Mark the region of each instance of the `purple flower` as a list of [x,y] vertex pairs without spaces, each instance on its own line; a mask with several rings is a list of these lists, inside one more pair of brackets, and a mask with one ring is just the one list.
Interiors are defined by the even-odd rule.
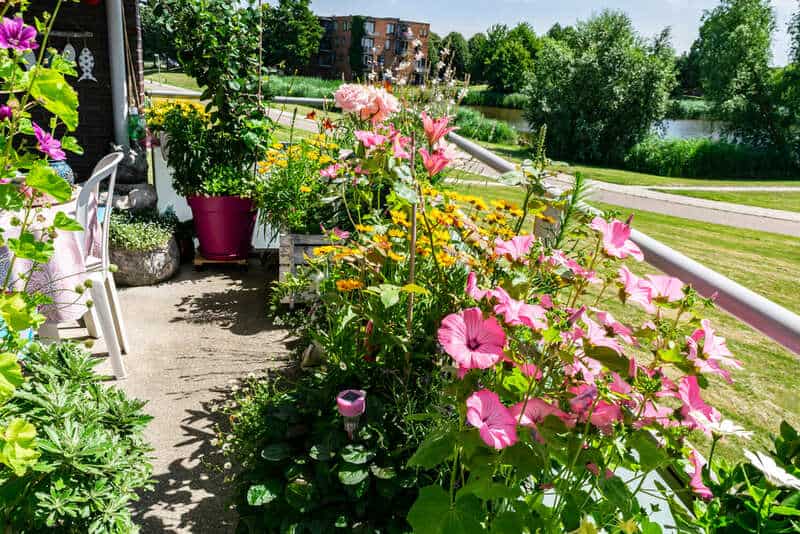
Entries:
[[33,127],[38,144],[36,148],[46,155],[52,160],[57,161],[61,161],[66,159],[66,154],[61,148],[61,143],[50,134],[44,131],[41,127],[34,123]]
[[26,25],[21,17],[17,17],[13,19],[3,17],[0,27],[0,48],[13,49],[20,51],[25,51],[37,49],[39,45],[36,41],[37,31],[32,27]]
[[11,119],[13,115],[13,111],[10,106],[6,105],[0,105],[0,122],[4,121],[9,120]]

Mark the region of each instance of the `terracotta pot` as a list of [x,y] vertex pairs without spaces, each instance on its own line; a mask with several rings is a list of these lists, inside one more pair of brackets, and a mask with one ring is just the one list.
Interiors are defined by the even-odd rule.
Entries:
[[200,243],[199,252],[207,260],[238,260],[247,258],[252,248],[251,244],[257,216],[257,211],[252,200],[234,196],[210,197],[193,196],[186,199],[192,211],[195,230]]

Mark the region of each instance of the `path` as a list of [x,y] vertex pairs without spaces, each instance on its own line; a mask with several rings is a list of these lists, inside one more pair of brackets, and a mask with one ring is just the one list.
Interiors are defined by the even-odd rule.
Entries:
[[670,190],[681,191],[699,191],[722,192],[796,192],[800,193],[800,186],[703,186],[681,185],[673,186],[647,186],[648,189],[670,191]]
[[133,504],[134,518],[144,533],[229,533],[234,531],[237,516],[228,508],[228,487],[224,481],[224,460],[213,443],[215,426],[225,419],[218,410],[226,400],[232,384],[252,373],[261,374],[267,369],[279,367],[286,359],[287,332],[272,326],[266,317],[266,287],[270,281],[261,265],[255,260],[246,274],[226,268],[196,272],[186,265],[175,279],[159,286],[121,289],[120,295],[133,350],[125,359],[130,377],[117,384],[132,396],[149,401],[145,411],[155,417],[147,429],[147,439],[153,446],[155,491],[143,494],[141,501]]

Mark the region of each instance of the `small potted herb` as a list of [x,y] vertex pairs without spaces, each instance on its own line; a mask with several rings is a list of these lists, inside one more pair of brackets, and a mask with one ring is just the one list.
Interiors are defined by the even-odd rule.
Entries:
[[174,231],[179,222],[173,213],[159,214],[152,209],[140,212],[116,212],[112,214],[109,239],[109,248],[111,260],[118,268],[115,278],[121,285],[136,286],[153,285],[171,278],[178,270],[180,263],[180,253]]

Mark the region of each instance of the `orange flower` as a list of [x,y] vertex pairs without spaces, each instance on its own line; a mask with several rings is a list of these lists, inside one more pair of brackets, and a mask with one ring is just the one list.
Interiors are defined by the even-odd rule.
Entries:
[[336,286],[338,291],[343,293],[350,292],[363,288],[364,284],[360,280],[354,279],[345,279],[336,281]]

